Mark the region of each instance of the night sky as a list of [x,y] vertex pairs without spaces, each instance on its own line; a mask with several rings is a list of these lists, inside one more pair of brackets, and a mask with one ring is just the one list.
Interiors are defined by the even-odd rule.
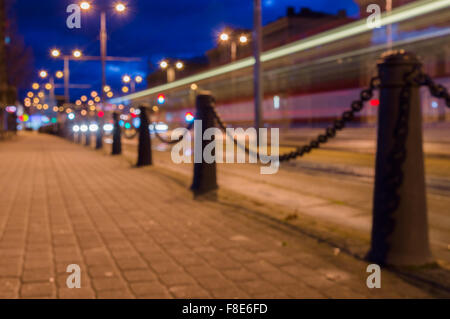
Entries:
[[[144,58],[142,63],[108,62],[107,67],[107,81],[117,93],[121,86],[121,76],[126,73],[134,75],[140,74],[145,77],[149,69],[149,63],[154,66],[160,60],[165,57],[189,58],[201,55],[207,50],[215,46],[217,34],[224,26],[246,28],[252,28],[253,18],[253,0],[132,0],[124,1],[128,6],[127,13],[120,15],[114,12],[113,7],[114,1],[91,0],[96,9],[82,14],[81,29],[67,29],[66,24],[67,15],[66,8],[69,4],[79,2],[74,0],[16,0],[13,11],[20,35],[24,38],[26,45],[33,49],[36,78],[31,80],[37,80],[37,70],[42,68],[53,72],[63,68],[63,61],[53,61],[49,56],[50,47],[59,47],[64,54],[70,54],[75,47],[81,49],[85,55],[100,55],[98,38],[100,13],[99,6],[107,9],[108,45],[108,56],[134,56]],[[263,0],[263,20],[265,24],[285,15],[287,6],[294,6],[297,10],[301,7],[309,7],[315,10],[335,13],[340,9],[347,9],[348,15],[358,16],[358,6],[351,0]],[[93,89],[100,90],[100,62],[70,62],[71,83],[90,84],[94,87],[87,91],[71,90],[72,99],[77,98]],[[56,93],[63,94],[63,90],[59,89]],[[145,88],[145,84],[141,84],[138,88]]]

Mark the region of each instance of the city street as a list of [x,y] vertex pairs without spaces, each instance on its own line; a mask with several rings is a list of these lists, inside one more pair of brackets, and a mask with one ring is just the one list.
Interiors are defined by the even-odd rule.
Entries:
[[[111,157],[55,137],[23,132],[13,141],[3,143],[0,148],[1,175],[0,188],[0,297],[5,298],[208,298],[364,298],[433,297],[427,290],[413,286],[386,269],[382,271],[382,289],[367,289],[367,262],[355,258],[329,245],[296,231],[284,224],[259,214],[252,214],[254,202],[238,198],[228,204],[207,199],[195,200],[185,184],[167,175],[166,168],[158,164],[154,167],[142,169],[133,168],[123,157]],[[76,263],[81,266],[81,289],[66,288],[67,266]],[[226,185],[221,177],[221,185]]]
[[[342,237],[344,246],[352,246],[352,238],[345,238],[350,234],[368,244],[372,222],[373,180],[374,174],[375,128],[350,128],[345,130],[336,138],[324,146],[301,159],[282,164],[279,173],[272,175],[259,175],[259,165],[245,164],[218,164],[219,186],[264,205],[271,205],[271,209],[266,209],[270,214],[281,220],[288,218],[291,223],[296,223],[304,217],[312,218],[321,227],[327,224],[327,231],[336,232],[337,238]],[[444,123],[431,126],[424,131],[425,140],[427,196],[431,245],[435,257],[450,266],[450,185],[450,127]],[[153,139],[155,164],[184,175],[189,181],[192,177],[192,164],[174,164],[170,158],[170,146],[160,144],[158,139]],[[280,145],[301,146],[324,129],[297,129],[282,133]],[[131,161],[135,161],[137,154],[137,141],[124,139],[126,157]],[[357,245],[351,248],[357,253],[363,254],[368,250]],[[280,153],[291,151],[290,147],[280,147]]]

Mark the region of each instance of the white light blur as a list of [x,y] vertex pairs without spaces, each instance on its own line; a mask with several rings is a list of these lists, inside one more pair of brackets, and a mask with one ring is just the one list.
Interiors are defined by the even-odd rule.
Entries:
[[80,131],[80,127],[78,125],[74,125],[72,128],[73,132],[79,132]]
[[92,132],[97,132],[99,128],[100,127],[96,124],[94,123],[89,126],[89,130]]
[[87,132],[89,128],[88,127],[88,126],[84,124],[80,126],[80,131],[83,132]]
[[156,131],[160,132],[164,132],[168,130],[168,125],[163,123],[159,123],[155,125],[155,127]]
[[108,124],[104,124],[103,129],[106,132],[112,132],[114,128],[113,124],[107,123]]

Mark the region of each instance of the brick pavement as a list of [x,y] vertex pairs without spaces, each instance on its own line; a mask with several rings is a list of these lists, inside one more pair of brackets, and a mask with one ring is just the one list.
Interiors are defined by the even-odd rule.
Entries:
[[[405,282],[388,271],[382,271],[382,289],[367,289],[366,284],[366,263],[342,253],[335,255],[332,247],[292,231],[280,224],[267,219],[253,217],[215,202],[194,200],[188,189],[161,173],[158,167],[141,169],[133,168],[120,157],[112,157],[52,136],[24,134],[15,141],[0,143],[0,298],[302,298],[431,297],[429,293]],[[69,289],[66,285],[68,264],[78,264],[81,268],[81,288]],[[246,203],[236,203],[244,207]]]

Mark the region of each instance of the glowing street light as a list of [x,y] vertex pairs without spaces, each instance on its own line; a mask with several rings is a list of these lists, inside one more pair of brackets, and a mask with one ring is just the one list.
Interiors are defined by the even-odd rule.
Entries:
[[244,44],[248,42],[248,37],[244,35],[241,35],[239,39],[240,43]]
[[126,8],[125,4],[121,3],[117,3],[115,6],[115,10],[118,12],[123,12],[127,9]]
[[55,58],[59,57],[61,54],[60,50],[56,49],[52,49],[51,52],[51,56]]
[[140,76],[136,76],[135,78],[135,82],[137,83],[141,83],[143,80],[144,79]]
[[231,35],[226,32],[222,32],[219,36],[219,40],[223,42],[228,42],[230,43],[231,53],[231,61],[235,61],[237,56],[237,51],[238,44],[239,42],[242,46],[243,45],[247,44],[249,40],[247,35],[243,34],[242,34],[238,37],[237,37],[233,34],[231,34]]
[[83,57],[82,56],[82,52],[79,50],[74,50],[72,53],[73,57],[78,59],[79,58]]
[[54,86],[50,83],[46,83],[48,84],[45,84],[45,89],[50,91],[53,87]]
[[184,65],[183,62],[179,61],[175,62],[175,67],[171,66],[167,60],[164,60],[160,62],[160,65],[161,69],[166,70],[167,68],[167,82],[171,82],[175,81],[175,68],[179,70],[183,69]]
[[83,10],[89,10],[91,6],[89,2],[85,1],[84,1],[80,3],[80,8]]
[[176,68],[180,70],[184,67],[184,64],[182,62],[178,61],[176,64]]
[[122,92],[124,93],[128,93],[129,92],[129,88],[127,86],[123,86],[122,88]]
[[162,69],[166,69],[169,65],[167,61],[164,60],[160,62],[160,66]]
[[106,86],[105,85],[103,89],[105,93],[107,93],[111,91],[111,87],[107,85]]
[[91,93],[91,97],[94,98],[98,96],[98,93],[96,91],[92,91]]
[[39,73],[39,76],[42,78],[46,78],[48,75],[47,71],[43,70],[42,69]]
[[33,83],[32,85],[32,89],[37,90],[38,90],[40,86],[39,85],[38,83]]
[[220,40],[224,41],[228,41],[229,39],[229,35],[226,33],[224,32],[220,34]]
[[55,76],[59,79],[63,78],[64,74],[62,71],[57,71],[55,74]]
[[124,75],[122,79],[124,83],[129,83],[131,81],[131,77],[127,75]]

